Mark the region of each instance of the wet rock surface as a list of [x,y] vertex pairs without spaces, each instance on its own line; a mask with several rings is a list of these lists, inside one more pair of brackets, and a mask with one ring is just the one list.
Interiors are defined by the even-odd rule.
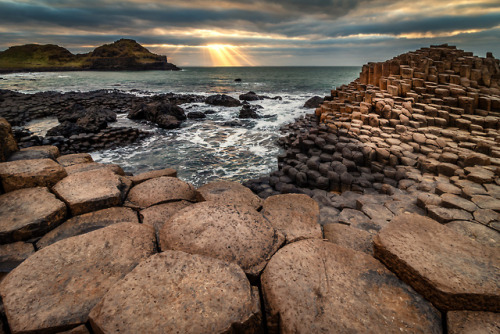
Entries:
[[86,322],[89,313],[108,290],[112,286],[129,272],[140,262],[153,254],[155,250],[154,232],[152,228],[138,224],[122,223],[82,235],[60,241],[37,252],[12,271],[0,284],[0,292],[9,324],[13,332],[53,332],[69,329]]
[[94,331],[102,333],[114,332],[155,333],[175,332],[186,333],[228,333],[233,332],[258,333],[261,328],[260,302],[257,288],[251,287],[243,271],[236,265],[208,257],[175,251],[167,251],[151,257],[140,264],[122,280],[108,291],[100,303],[96,305],[90,314],[90,320]]
[[331,333],[378,332],[399,333],[403,330],[412,333],[442,333],[440,313],[429,303],[372,257],[362,253],[319,240],[310,239],[297,242],[286,246],[275,254],[265,269],[261,280],[267,315],[267,325],[270,333],[288,333],[293,332],[310,333],[317,332]]

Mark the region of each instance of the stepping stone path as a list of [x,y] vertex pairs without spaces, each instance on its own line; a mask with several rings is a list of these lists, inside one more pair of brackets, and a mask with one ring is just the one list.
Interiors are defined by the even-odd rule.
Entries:
[[270,222],[273,227],[284,235],[287,243],[289,243],[308,238],[322,238],[321,226],[319,224],[319,207],[316,201],[306,195],[300,194],[285,194],[283,195],[277,195],[269,197],[264,201],[262,211],[263,216]]
[[262,274],[261,283],[264,296],[268,331],[274,333],[349,333],[353,332],[390,333],[400,333],[402,329],[410,333],[442,333],[440,313],[428,302],[400,280],[379,262],[369,255],[315,239],[296,242],[286,246],[277,252],[270,261]]
[[159,177],[148,180],[137,185],[132,188],[129,193],[125,204],[130,207],[139,209],[143,209],[158,204],[181,200],[192,201],[196,201],[196,194],[193,186],[185,182],[173,177]]
[[57,199],[55,195],[49,192],[47,188],[39,187],[16,190],[2,195],[0,195],[0,244],[11,243],[16,241],[27,240],[43,235],[63,222],[67,214],[66,206],[63,202]]
[[229,262],[237,263],[250,277],[257,277],[271,257],[285,241],[283,235],[274,229],[260,213],[248,206],[224,205],[211,201],[196,204],[178,213],[165,223],[160,231],[160,243],[162,251],[171,250],[177,250],[195,254],[211,256]]
[[374,238],[374,253],[384,264],[417,291],[439,308],[445,310],[476,310],[500,312],[500,255],[495,248],[487,247],[459,234],[431,219],[414,214],[405,214],[395,218]]
[[198,201],[214,201],[227,204],[242,205],[248,205],[258,210],[262,205],[262,200],[249,189],[240,184],[241,183],[226,181],[219,181],[217,182],[212,182],[204,185],[197,189],[197,197]]
[[63,199],[68,206],[72,215],[77,215],[110,207],[121,205],[126,194],[132,183],[125,178],[118,175],[107,169],[101,170],[94,170],[72,174],[68,176],[56,184],[53,189],[57,196]]
[[155,239],[153,229],[144,225],[129,223],[120,223],[103,229],[60,241],[37,252],[12,271],[0,284],[0,293],[9,325],[13,333],[50,332],[66,330],[86,322],[90,311],[113,285],[133,269],[138,263],[155,253]]
[[257,333],[261,330],[261,313],[258,289],[251,286],[241,268],[234,264],[208,257],[176,251],[167,251],[155,255],[140,264],[122,280],[108,291],[99,304],[94,307],[90,314],[90,321],[95,332],[102,333],[118,332],[141,333],[230,333],[234,332]]
[[51,159],[35,159],[28,162],[26,160],[22,160],[0,163],[0,178],[3,187],[6,192],[24,188],[35,187],[51,187],[66,176],[67,174],[63,167]]
[[74,236],[83,234],[118,223],[126,222],[135,223],[139,223],[137,213],[131,209],[122,207],[114,207],[112,208],[105,209],[98,211],[92,212],[74,217],[66,221],[42,237],[36,244],[37,248],[41,249],[58,241],[64,239]]

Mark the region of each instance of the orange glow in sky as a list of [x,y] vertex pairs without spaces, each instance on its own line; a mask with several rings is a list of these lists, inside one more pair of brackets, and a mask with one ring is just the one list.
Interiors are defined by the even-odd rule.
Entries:
[[213,66],[255,66],[256,64],[250,56],[244,54],[240,47],[230,45],[214,44],[206,45],[206,49],[208,52]]

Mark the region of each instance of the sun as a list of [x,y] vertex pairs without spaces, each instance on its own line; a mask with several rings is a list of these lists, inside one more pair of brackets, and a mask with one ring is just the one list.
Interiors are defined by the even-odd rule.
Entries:
[[248,55],[244,55],[238,46],[229,45],[225,44],[210,44],[205,46],[211,58],[212,66],[254,66],[256,65],[254,61]]

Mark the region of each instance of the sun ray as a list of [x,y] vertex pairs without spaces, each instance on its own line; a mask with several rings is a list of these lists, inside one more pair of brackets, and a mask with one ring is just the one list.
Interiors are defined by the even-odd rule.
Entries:
[[255,66],[255,62],[248,56],[244,55],[242,51],[236,46],[230,45],[212,44],[206,46],[206,50],[208,50],[213,66]]

